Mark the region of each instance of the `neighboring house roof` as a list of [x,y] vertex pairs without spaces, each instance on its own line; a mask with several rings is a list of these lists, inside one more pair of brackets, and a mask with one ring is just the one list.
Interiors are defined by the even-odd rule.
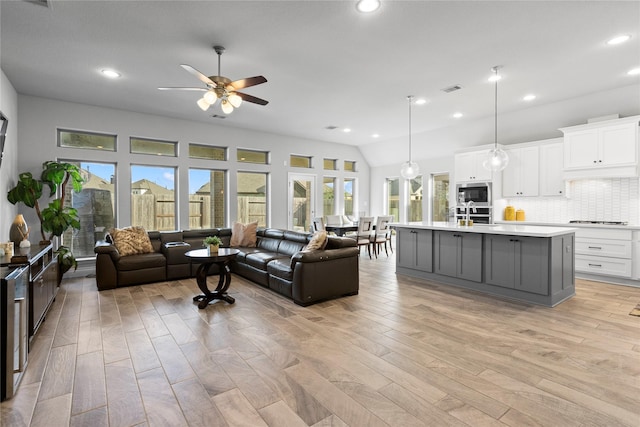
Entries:
[[142,179],[132,183],[131,186],[132,191],[135,190],[147,190],[140,193],[149,194],[158,194],[156,195],[163,194],[167,195],[175,193],[171,190],[170,190],[159,185],[146,179]]

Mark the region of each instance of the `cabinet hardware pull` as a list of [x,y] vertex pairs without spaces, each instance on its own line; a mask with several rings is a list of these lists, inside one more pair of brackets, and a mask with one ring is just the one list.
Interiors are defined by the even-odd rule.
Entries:
[[588,265],[592,267],[602,267],[602,265],[600,264],[595,264],[589,263]]
[[590,249],[597,249],[601,250],[602,248],[603,247],[589,246],[587,247]]

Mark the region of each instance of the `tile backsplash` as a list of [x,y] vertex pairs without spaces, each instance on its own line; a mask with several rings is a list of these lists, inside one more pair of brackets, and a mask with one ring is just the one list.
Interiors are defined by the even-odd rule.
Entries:
[[527,221],[557,223],[566,223],[572,220],[612,221],[625,221],[632,225],[640,225],[640,187],[638,178],[604,178],[572,181],[566,184],[566,188],[568,197],[546,197],[516,198],[502,199],[494,206],[497,210],[494,215],[494,220],[503,219],[503,210],[505,205],[511,205],[518,209],[524,209]]

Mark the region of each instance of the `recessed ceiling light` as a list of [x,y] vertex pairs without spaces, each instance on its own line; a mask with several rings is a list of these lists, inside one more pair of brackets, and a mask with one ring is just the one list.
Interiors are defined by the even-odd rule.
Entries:
[[627,75],[640,75],[640,68],[635,68],[628,71]]
[[420,98],[415,101],[416,106],[417,105],[423,105],[427,103],[427,100],[423,98]]
[[376,10],[380,7],[381,3],[380,0],[359,0],[356,4],[356,8],[359,12],[368,13],[372,12]]
[[629,35],[619,35],[607,41],[607,44],[610,45],[615,45],[623,43],[629,40],[632,37]]
[[459,118],[463,117],[463,113],[459,112],[457,112],[453,114],[454,119],[455,118]]
[[104,69],[100,71],[102,72],[102,74],[109,78],[116,79],[114,78],[118,78],[122,75],[116,71],[109,69]]
[[344,127],[343,132],[347,133],[351,132],[351,129],[349,128],[345,128]]
[[536,95],[532,94],[528,94],[523,97],[524,102],[525,101],[531,101],[535,99],[536,99]]
[[377,134],[372,134],[372,137],[375,138],[379,138],[380,135],[376,133]]

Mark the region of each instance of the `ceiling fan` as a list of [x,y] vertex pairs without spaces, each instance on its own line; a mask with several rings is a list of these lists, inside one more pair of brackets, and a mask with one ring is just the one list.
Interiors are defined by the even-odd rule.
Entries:
[[243,100],[249,102],[261,105],[267,105],[269,101],[236,91],[238,90],[253,86],[267,82],[266,78],[262,76],[258,76],[232,81],[228,78],[221,75],[220,68],[220,59],[225,50],[223,46],[217,45],[213,47],[218,56],[218,75],[208,77],[190,65],[184,64],[180,66],[193,75],[206,85],[206,87],[159,87],[158,90],[172,90],[195,91],[205,92],[202,98],[197,101],[197,104],[204,112],[219,99],[221,100],[221,109],[227,115],[240,106]]

